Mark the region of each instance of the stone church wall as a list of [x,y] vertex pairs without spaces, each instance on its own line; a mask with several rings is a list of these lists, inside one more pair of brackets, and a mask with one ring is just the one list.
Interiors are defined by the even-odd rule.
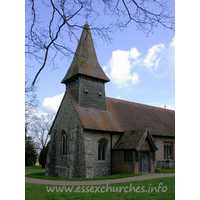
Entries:
[[[175,138],[165,137],[153,137],[155,142],[158,149],[156,152],[155,161],[156,159],[156,168],[175,168]],[[169,160],[168,161],[164,160],[164,142],[173,142],[173,158]]]
[[[46,171],[46,176],[54,176],[74,178],[79,177],[84,177],[88,178],[105,176],[111,174],[111,166],[110,143],[110,133],[90,131],[84,131],[76,113],[69,99],[66,93],[62,102],[53,126],[53,128],[51,131],[51,138],[49,142],[49,147],[47,156]],[[98,141],[103,138],[107,141],[106,156],[106,161],[98,161]],[[60,155],[60,145],[61,135],[64,130],[67,134],[68,140],[68,155]],[[119,138],[120,134],[113,134],[112,139],[112,148]]]
[[[85,161],[85,152],[83,130],[82,126],[74,109],[69,99],[67,94],[65,94],[53,126],[53,128],[51,131],[51,138],[49,142],[49,148],[47,156],[46,175],[50,176],[69,177],[85,177],[86,172]],[[60,147],[61,133],[65,131],[68,139],[67,142],[67,151],[68,151],[67,155],[60,155]]]
[[[111,164],[110,145],[110,133],[98,132],[92,132],[84,131],[85,142],[86,162],[86,177],[89,178],[96,177],[107,176],[111,174]],[[98,158],[98,143],[103,137],[106,141],[106,160],[104,161],[99,161]],[[113,134],[112,139],[112,146],[113,148],[119,138],[120,135],[118,134]]]

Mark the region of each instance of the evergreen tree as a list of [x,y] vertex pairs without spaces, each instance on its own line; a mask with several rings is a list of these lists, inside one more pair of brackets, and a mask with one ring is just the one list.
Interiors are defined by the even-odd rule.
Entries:
[[40,153],[39,160],[40,165],[42,165],[42,168],[45,168],[46,160],[48,149],[48,144],[45,148],[44,146]]
[[37,154],[34,143],[31,137],[25,137],[25,166],[31,166],[35,165],[37,158]]

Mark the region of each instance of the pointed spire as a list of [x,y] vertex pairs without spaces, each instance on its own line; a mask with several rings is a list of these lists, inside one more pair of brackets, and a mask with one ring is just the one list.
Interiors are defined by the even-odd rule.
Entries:
[[87,22],[86,20],[85,27],[86,25],[89,26],[88,20]]
[[109,79],[104,72],[98,62],[91,34],[88,22],[86,21],[76,50],[73,60],[67,73],[62,81],[62,83],[66,83],[68,79],[69,79],[78,74],[80,74],[100,79],[105,81],[106,82],[110,81]]

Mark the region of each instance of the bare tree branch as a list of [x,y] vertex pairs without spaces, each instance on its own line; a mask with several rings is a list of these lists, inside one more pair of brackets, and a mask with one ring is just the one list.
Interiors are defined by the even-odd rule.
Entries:
[[[83,24],[79,24],[80,19],[90,20],[90,29],[94,35],[99,37],[108,43],[112,42],[111,34],[117,29],[124,29],[131,25],[142,32],[147,35],[152,32],[153,33],[154,29],[160,26],[174,31],[174,18],[168,6],[168,2],[163,0],[99,0],[98,2],[93,0],[73,0],[69,1],[63,0],[44,0],[43,6],[43,10],[46,10],[44,21],[40,21],[40,14],[42,14],[39,6],[41,6],[38,1],[32,0],[26,0],[26,12],[28,16],[26,23],[29,28],[25,37],[26,39],[26,49],[25,54],[30,59],[34,59],[38,62],[40,66],[31,85],[34,85],[39,75],[47,64],[51,64],[53,69],[56,67],[55,59],[61,55],[67,57],[76,54],[65,41],[78,41],[77,33],[84,28]],[[108,17],[110,22],[106,24],[96,23],[102,17]]]
[[37,90],[36,86],[33,86],[29,84],[29,80],[26,75],[25,84],[25,134],[27,137],[28,128],[30,124],[32,121],[32,117],[34,114],[34,113],[38,106],[38,101],[36,97],[36,88]]
[[49,138],[48,135],[49,131],[53,121],[53,119],[55,115],[53,114],[49,114],[47,115],[42,115],[41,117],[33,116],[33,121],[30,126],[29,128],[31,133],[32,138],[33,138],[38,145],[36,146],[41,149],[46,146]]
[[33,81],[32,85],[34,85],[38,76],[44,67],[46,63],[48,55],[48,54],[50,47],[58,37],[58,35],[62,27],[64,26],[65,22],[63,22],[61,26],[59,28],[56,34],[56,35],[51,41],[45,49],[46,49],[44,60],[43,64],[42,65],[42,66],[37,73]]

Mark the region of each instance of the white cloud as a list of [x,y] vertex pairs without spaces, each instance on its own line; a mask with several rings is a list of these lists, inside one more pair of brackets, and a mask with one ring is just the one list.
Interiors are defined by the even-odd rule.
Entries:
[[167,75],[174,76],[175,74],[175,35],[174,37],[168,46],[169,47],[165,47],[156,55],[158,55],[157,60],[157,62],[155,62],[154,69],[155,74],[154,72],[155,77],[162,77],[163,75]]
[[134,49],[133,47],[130,51],[130,55],[132,58],[137,59],[139,55],[140,56],[141,55],[137,49],[137,48],[134,47]]
[[107,65],[103,67],[104,70],[108,77],[120,88],[124,88],[140,82],[143,74],[144,70],[151,75],[154,75],[154,77],[161,77],[164,75],[174,75],[175,69],[175,36],[168,46],[168,47],[163,44],[154,45],[148,49],[146,55],[142,56],[136,47],[131,48],[129,51],[117,50],[112,52],[112,56]]
[[136,59],[140,54],[137,50],[136,48],[133,48],[129,51],[125,51],[119,50],[113,51],[112,56],[108,64],[108,66],[104,66],[105,71],[110,70],[109,74],[107,71],[108,76],[121,88],[122,87],[126,87],[130,84],[135,84],[139,82],[138,74],[136,72],[132,72],[133,65],[132,67],[131,64],[131,58],[132,58]]
[[154,74],[155,77],[161,77],[165,75],[170,75],[174,76],[175,74],[175,35],[174,37],[167,47],[163,44],[161,44],[155,45],[150,48],[149,49],[146,56],[141,61],[140,65],[144,65],[150,72]]
[[175,47],[175,35],[173,39],[172,40],[172,42],[168,45],[171,47]]
[[118,99],[121,99],[120,95],[119,95],[114,98]]
[[174,75],[175,73],[175,35],[172,41],[169,45],[169,46],[166,50],[166,52],[164,56],[164,63],[165,61],[167,66],[166,68],[166,72],[167,74]]
[[165,49],[165,45],[163,44],[157,44],[159,45],[155,45],[153,46],[149,49],[147,54],[146,57],[145,57],[143,62],[146,67],[148,68],[155,67],[155,71],[157,69],[159,62],[161,58],[161,55],[164,49]]
[[64,95],[64,93],[60,93],[62,94],[56,95],[53,97],[49,97],[45,98],[42,104],[42,110],[47,113],[56,113],[58,109],[62,99]]
[[[166,105],[163,104],[163,105],[160,106],[163,108],[165,107],[166,109],[175,110],[175,106],[168,104]],[[166,107],[165,106],[166,106]]]

